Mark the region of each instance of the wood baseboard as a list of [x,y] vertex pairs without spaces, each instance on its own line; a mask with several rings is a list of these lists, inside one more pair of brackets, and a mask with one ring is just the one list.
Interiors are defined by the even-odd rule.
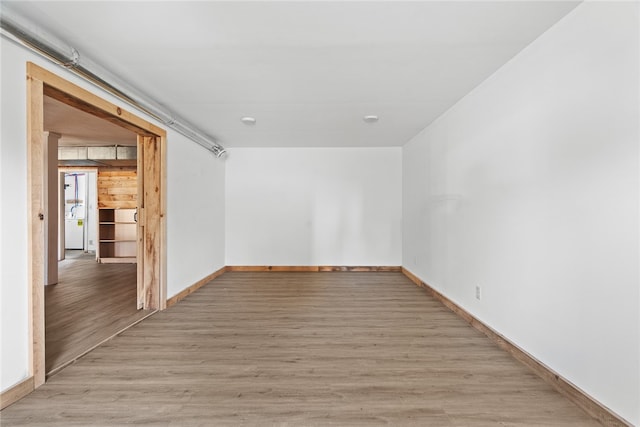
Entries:
[[0,410],[4,409],[24,397],[30,393],[34,390],[34,380],[33,375],[7,390],[2,392],[0,395]]
[[258,272],[265,272],[269,271],[276,272],[401,272],[403,267],[397,266],[227,266],[227,271]]
[[228,271],[228,267],[223,267],[218,270],[205,277],[179,293],[172,297],[168,299],[166,304],[166,308],[168,308],[180,301],[190,294],[194,292],[206,284]]
[[320,272],[400,272],[402,271],[400,266],[319,266],[318,268]]
[[562,394],[586,412],[605,426],[631,426],[633,425],[622,418],[577,387],[570,382],[500,334],[476,318],[464,309],[436,290],[421,280],[410,271],[402,267],[401,272],[418,286],[425,289],[436,299],[449,309],[476,329],[484,334],[502,349],[506,351],[517,360],[526,366]]

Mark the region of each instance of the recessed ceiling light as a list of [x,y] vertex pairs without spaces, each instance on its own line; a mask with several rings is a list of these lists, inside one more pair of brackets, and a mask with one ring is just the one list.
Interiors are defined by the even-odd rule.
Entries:
[[246,116],[241,118],[241,122],[247,125],[253,125],[256,123],[256,119],[253,117]]
[[374,123],[378,121],[379,119],[377,115],[367,115],[363,117],[363,120],[367,123]]

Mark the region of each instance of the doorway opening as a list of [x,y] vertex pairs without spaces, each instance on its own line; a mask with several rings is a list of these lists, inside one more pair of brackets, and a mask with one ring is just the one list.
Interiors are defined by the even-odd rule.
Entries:
[[[29,271],[31,291],[31,372],[35,388],[44,383],[46,373],[57,368],[47,360],[47,344],[45,330],[49,333],[49,313],[45,316],[46,297],[50,296],[60,277],[77,279],[79,284],[75,290],[77,294],[90,294],[100,288],[91,289],[90,284],[101,284],[91,275],[101,270],[99,275],[111,269],[102,285],[114,289],[119,281],[132,283],[127,304],[133,310],[144,309],[139,318],[166,307],[165,194],[165,156],[166,131],[32,63],[27,63],[28,99],[28,129],[27,133],[30,260]],[[132,149],[138,155],[126,165],[105,161],[96,161],[92,170],[97,178],[97,202],[92,215],[86,191],[83,195],[81,175],[87,181],[90,172],[83,171],[81,163],[59,170],[57,154],[60,135],[45,128],[45,100],[49,98],[131,133],[133,138]],[[102,297],[78,302],[70,312],[79,313],[83,310],[97,312],[122,305],[116,300]],[[85,322],[66,316],[59,316],[55,323],[60,330],[77,328],[81,330],[91,326],[92,321]],[[69,234],[70,244],[80,255],[58,262],[66,248],[61,243],[67,220],[75,233]],[[101,175],[128,176],[106,191],[100,187]],[[125,329],[126,325],[114,324],[115,330],[110,335],[81,351],[78,357]],[[72,195],[67,199],[64,187],[67,177],[71,178],[74,188]],[[126,208],[132,211],[135,218],[118,219]],[[87,221],[96,226],[95,239],[91,239]],[[90,253],[90,239],[95,248],[95,254]],[[86,339],[77,339],[86,347]],[[57,298],[61,300],[69,299],[68,295]],[[63,196],[65,204],[59,203]]]
[[[122,193],[131,199],[136,193],[135,168],[114,169],[113,160],[103,159],[99,161],[78,159],[89,147],[77,145],[99,137],[107,139],[114,138],[107,127],[96,129],[98,134],[91,139],[87,134],[75,133],[74,119],[81,119],[79,110],[62,114],[59,108],[51,107],[51,101],[45,97],[45,127],[48,131],[55,130],[58,137],[59,217],[58,242],[49,241],[47,250],[55,252],[58,243],[57,279],[48,280],[45,289],[45,370],[47,376],[51,376],[118,333],[152,314],[155,310],[139,310],[137,303],[136,234],[135,209],[104,209],[98,202],[108,205],[116,198],[120,201]],[[122,178],[123,174],[133,178],[128,185],[120,179],[115,187],[110,179],[113,175]],[[125,229],[114,234],[115,225],[112,221],[114,212],[122,220],[117,226]],[[96,145],[95,151],[104,151],[108,147]],[[81,167],[81,163],[90,164],[91,168]],[[135,144],[136,138],[134,133],[131,137]],[[137,203],[134,199],[126,203]],[[124,255],[116,259],[113,255]]]
[[[65,260],[67,251],[73,254],[77,251],[95,253],[97,237],[96,217],[97,195],[97,170],[66,170],[58,167],[59,190],[58,207],[60,214],[58,228],[58,261]],[[45,117],[47,116],[47,110],[45,106]],[[47,127],[45,118],[45,128]]]

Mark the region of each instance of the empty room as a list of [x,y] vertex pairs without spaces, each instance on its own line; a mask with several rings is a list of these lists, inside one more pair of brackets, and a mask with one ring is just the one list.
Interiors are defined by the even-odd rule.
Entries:
[[[640,426],[640,5],[639,1],[0,1],[0,80],[0,425],[95,425],[396,426]],[[65,221],[83,233],[73,252],[91,274],[70,268],[59,239]],[[91,173],[91,188],[77,177]],[[76,186],[65,193],[65,175]],[[72,301],[70,295],[96,295]]]

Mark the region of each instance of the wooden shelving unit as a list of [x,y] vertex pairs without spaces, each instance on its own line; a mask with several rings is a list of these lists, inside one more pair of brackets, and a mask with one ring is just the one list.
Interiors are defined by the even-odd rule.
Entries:
[[109,208],[101,207],[99,210],[99,244],[97,258],[100,263],[136,263],[137,245],[137,225],[135,221],[135,215],[136,209],[116,208]]

